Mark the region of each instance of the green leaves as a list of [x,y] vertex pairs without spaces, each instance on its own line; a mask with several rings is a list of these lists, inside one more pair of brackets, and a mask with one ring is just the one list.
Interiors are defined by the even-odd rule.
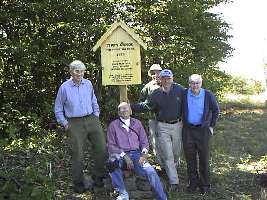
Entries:
[[[103,87],[101,83],[101,73],[100,52],[92,53],[92,48],[112,23],[119,18],[125,21],[148,44],[148,50],[142,50],[142,69],[143,81],[147,82],[147,70],[152,63],[161,63],[164,68],[173,69],[175,81],[187,87],[187,77],[193,73],[203,74],[204,86],[214,92],[219,93],[227,82],[228,77],[215,67],[216,63],[223,60],[230,55],[232,50],[227,41],[230,36],[227,32],[229,28],[228,24],[215,14],[209,13],[208,9],[217,4],[227,0],[168,0],[158,1],[154,0],[146,1],[136,0],[126,1],[118,0],[114,1],[102,0],[67,0],[63,1],[57,0],[40,1],[32,0],[27,1],[15,0],[2,2],[0,9],[0,32],[5,33],[6,37],[0,37],[0,89],[0,102],[4,117],[0,121],[0,130],[3,136],[11,138],[17,137],[24,137],[45,131],[48,123],[54,119],[53,104],[58,87],[64,81],[69,78],[68,65],[73,59],[81,59],[86,65],[88,70],[86,77],[90,79],[94,85],[101,109],[103,122],[108,122],[110,118],[110,113],[116,114],[116,106],[119,100],[118,91],[112,87]],[[130,86],[129,91],[130,102],[136,102],[141,86]]]

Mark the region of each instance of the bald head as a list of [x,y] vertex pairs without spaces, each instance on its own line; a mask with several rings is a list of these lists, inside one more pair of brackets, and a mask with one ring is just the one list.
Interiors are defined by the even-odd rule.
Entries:
[[118,106],[118,113],[120,117],[124,119],[128,119],[132,113],[131,109],[130,104],[129,104],[125,102],[121,102]]

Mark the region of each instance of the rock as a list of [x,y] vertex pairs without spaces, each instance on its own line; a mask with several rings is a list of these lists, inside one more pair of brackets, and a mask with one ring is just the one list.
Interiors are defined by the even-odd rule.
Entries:
[[132,191],[137,190],[136,183],[136,177],[135,176],[131,176],[131,177],[124,178],[124,180],[125,186],[127,191]]
[[83,180],[84,188],[86,188],[86,190],[92,190],[93,188],[94,181],[93,180],[91,176],[89,176],[85,175]]
[[151,191],[151,187],[148,181],[143,177],[137,176],[136,181],[136,185],[138,190],[145,191]]
[[149,199],[149,200],[153,199],[154,196],[153,195],[152,191],[145,191],[135,190],[137,191],[133,191],[129,192],[130,198],[131,199],[136,199],[134,200],[141,199],[139,200],[143,199],[141,200],[145,199]]

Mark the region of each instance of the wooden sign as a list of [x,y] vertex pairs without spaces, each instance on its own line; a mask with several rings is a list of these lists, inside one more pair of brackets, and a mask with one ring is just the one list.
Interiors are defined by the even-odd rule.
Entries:
[[101,54],[102,76],[102,85],[121,85],[141,84],[141,65],[140,48],[140,44],[145,50],[147,47],[142,41],[126,24],[121,21],[112,24],[105,34],[102,36],[93,49],[95,52],[101,46]]

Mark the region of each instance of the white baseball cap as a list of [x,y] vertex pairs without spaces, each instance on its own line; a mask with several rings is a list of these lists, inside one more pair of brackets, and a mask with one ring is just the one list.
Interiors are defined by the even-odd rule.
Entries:
[[148,72],[148,76],[152,77],[150,76],[152,76],[151,71],[152,71],[156,70],[161,71],[162,69],[159,64],[155,64],[151,65],[151,66]]

